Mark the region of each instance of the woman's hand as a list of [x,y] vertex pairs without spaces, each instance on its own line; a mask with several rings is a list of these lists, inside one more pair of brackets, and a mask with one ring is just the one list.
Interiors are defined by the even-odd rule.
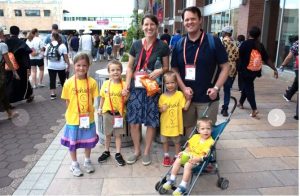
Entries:
[[15,79],[20,80],[20,76],[18,75],[17,70],[16,72],[14,69],[13,74],[15,78]]
[[124,97],[128,96],[129,92],[128,88],[123,88],[121,93],[123,97]]
[[163,71],[161,67],[160,69],[156,69],[152,71],[149,75],[149,78],[153,80],[157,78],[158,77],[163,74]]
[[102,109],[100,107],[97,111],[98,116],[99,115],[102,115]]

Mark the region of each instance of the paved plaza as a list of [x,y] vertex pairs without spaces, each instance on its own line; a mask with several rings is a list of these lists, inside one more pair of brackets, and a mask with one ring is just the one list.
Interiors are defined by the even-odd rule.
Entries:
[[[113,158],[102,164],[97,164],[97,158],[103,152],[104,148],[100,143],[93,149],[91,158],[97,170],[92,174],[86,174],[82,177],[73,177],[69,170],[70,158],[67,149],[60,145],[60,138],[63,130],[65,105],[63,101],[58,99],[54,101],[50,101],[48,89],[44,88],[36,91],[36,99],[32,104],[22,103],[16,107],[26,111],[30,120],[26,125],[18,126],[14,123],[4,119],[6,114],[0,114],[0,195],[122,195],[158,195],[154,188],[155,184],[169,169],[162,166],[162,145],[154,142],[152,153],[152,164],[144,167],[139,159],[134,165],[127,165],[123,167],[117,166]],[[216,185],[217,175],[201,175],[192,193],[196,195],[204,194],[231,195],[298,195],[298,121],[293,119],[296,106],[296,95],[291,102],[287,102],[282,98],[282,94],[289,83],[281,79],[275,80],[265,72],[262,78],[258,78],[255,82],[257,104],[259,112],[260,120],[249,117],[250,107],[247,102],[244,110],[237,108],[219,141],[217,145],[217,158],[221,175],[231,181],[227,190],[220,190]],[[280,109],[285,113],[286,117],[285,123],[280,127],[271,126],[268,120],[268,114],[274,108]],[[97,63],[91,67],[91,76],[97,70],[105,67],[104,63]],[[133,149],[133,147],[121,148],[125,159]],[[84,158],[83,150],[79,150],[78,162],[83,163]],[[233,96],[239,99],[236,82],[233,88]],[[218,115],[218,122],[224,122],[224,117]],[[112,152],[116,151],[112,147]]]

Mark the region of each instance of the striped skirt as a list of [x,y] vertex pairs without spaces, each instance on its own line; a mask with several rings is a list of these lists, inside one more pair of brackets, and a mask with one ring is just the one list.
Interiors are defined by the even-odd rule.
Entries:
[[61,144],[64,146],[68,147],[70,151],[76,151],[76,149],[81,148],[90,148],[90,149],[95,147],[99,139],[98,135],[96,133],[96,127],[94,122],[90,124],[90,128],[88,129],[83,128],[79,128],[79,125],[68,125],[66,124],[64,131],[64,133],[61,139]]

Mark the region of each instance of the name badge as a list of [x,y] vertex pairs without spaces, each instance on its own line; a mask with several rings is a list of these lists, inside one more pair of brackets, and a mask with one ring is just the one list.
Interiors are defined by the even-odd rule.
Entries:
[[114,121],[113,128],[123,128],[124,124],[124,120],[122,116],[114,116]]
[[79,117],[80,122],[79,127],[79,128],[83,128],[87,129],[91,127],[90,126],[89,114],[80,114]]
[[196,69],[195,65],[187,64],[189,65],[185,65],[185,74],[186,72],[185,76],[185,80],[190,80],[195,81],[196,77]]
[[148,75],[147,74],[147,73],[143,71],[141,72],[136,72],[135,75],[135,82],[134,80],[135,84],[135,87],[138,88],[144,88],[144,87],[141,82],[140,80],[142,76]]

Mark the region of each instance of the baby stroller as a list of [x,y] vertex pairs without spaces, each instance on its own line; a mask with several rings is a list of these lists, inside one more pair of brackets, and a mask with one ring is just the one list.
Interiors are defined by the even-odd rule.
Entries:
[[[223,190],[227,189],[229,185],[229,180],[225,178],[220,176],[218,168],[218,165],[216,157],[216,145],[219,138],[226,126],[229,122],[232,115],[236,107],[237,103],[237,101],[235,97],[230,97],[233,101],[233,105],[232,109],[229,114],[228,118],[223,122],[217,125],[213,126],[212,134],[211,135],[214,140],[214,143],[206,157],[203,158],[203,160],[197,167],[193,168],[192,172],[192,176],[187,190],[184,195],[190,195],[190,194],[194,187],[196,182],[200,175],[204,173],[211,174],[217,174],[218,178],[217,183],[216,185]],[[162,178],[161,180],[156,183],[155,188],[159,193],[160,194],[167,194],[167,190],[163,189],[163,184],[166,183],[171,174],[172,166],[168,171]],[[206,116],[207,111],[211,104],[211,102],[207,107],[202,116]],[[192,135],[197,132],[196,128],[194,128],[194,129],[190,135],[189,137],[190,139]],[[184,150],[187,145],[187,141],[182,148]],[[172,190],[174,191],[177,187],[176,186],[172,186]],[[211,170],[213,171],[208,171]]]

